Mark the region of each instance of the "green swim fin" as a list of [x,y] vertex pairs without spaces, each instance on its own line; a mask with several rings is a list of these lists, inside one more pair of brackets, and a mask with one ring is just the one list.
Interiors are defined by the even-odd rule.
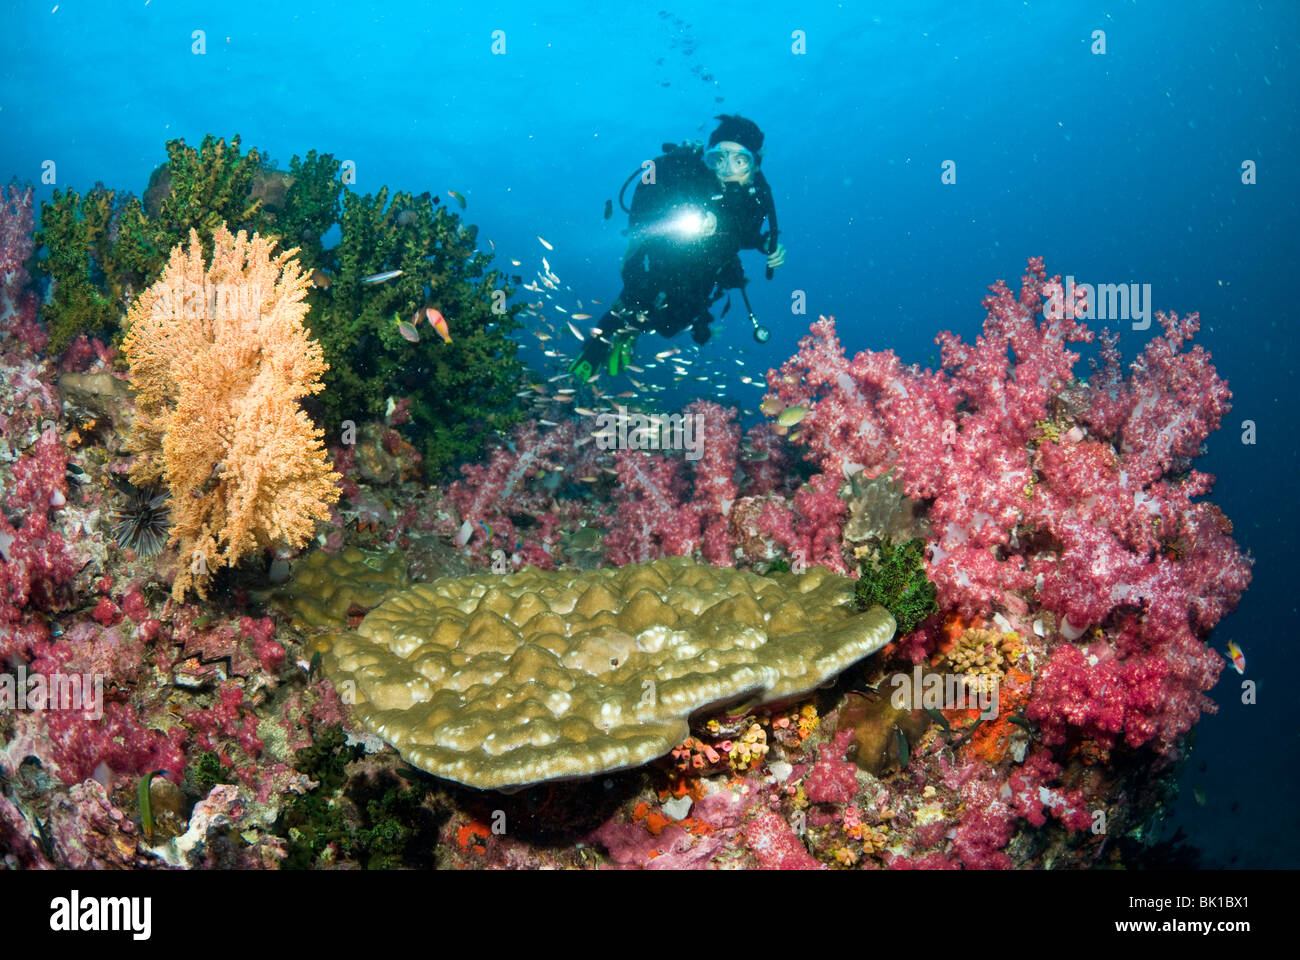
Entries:
[[614,335],[612,346],[608,360],[608,370],[612,376],[618,375],[632,362],[637,335],[636,330],[621,330]]

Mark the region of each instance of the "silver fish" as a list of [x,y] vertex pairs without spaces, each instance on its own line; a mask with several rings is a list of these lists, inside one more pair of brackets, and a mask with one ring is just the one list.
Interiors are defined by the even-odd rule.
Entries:
[[404,271],[400,269],[396,269],[373,274],[362,278],[362,282],[369,283],[380,283],[397,277],[402,275]]

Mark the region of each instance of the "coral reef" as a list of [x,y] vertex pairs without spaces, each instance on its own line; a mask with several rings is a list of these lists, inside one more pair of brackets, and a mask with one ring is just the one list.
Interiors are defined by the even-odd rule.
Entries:
[[25,348],[25,352],[36,353],[44,349],[48,338],[37,321],[39,303],[36,294],[28,289],[30,278],[25,265],[33,250],[33,188],[29,185],[22,187],[15,180],[0,190],[0,351],[8,352],[16,348]]
[[[335,253],[338,263],[328,286],[315,293],[310,326],[331,367],[323,400],[332,427],[345,420],[382,415],[391,398],[407,398],[408,429],[430,477],[439,478],[452,464],[479,451],[485,437],[521,421],[524,410],[515,396],[524,369],[515,358],[517,344],[507,335],[519,326],[514,317],[521,308],[506,302],[513,289],[501,274],[488,268],[490,257],[476,250],[477,227],[463,227],[459,216],[436,204],[429,194],[390,193],[385,187],[374,195],[344,194],[341,218],[342,237]],[[426,308],[436,309],[447,319],[452,340],[445,342],[428,327],[414,344],[399,334],[398,323],[415,317],[416,328]],[[364,277],[398,269],[402,275],[381,284],[364,283]]]
[[155,171],[143,200],[97,185],[83,197],[74,190],[55,191],[52,200],[43,204],[36,244],[44,253],[37,266],[50,279],[51,295],[41,312],[49,330],[49,349],[60,353],[80,336],[103,336],[114,333],[132,298],[160,275],[175,244],[187,242],[191,228],[200,232],[206,253],[211,254],[209,237],[224,222],[235,229],[266,230],[268,224],[261,199],[252,196],[254,184],[266,175],[257,149],[241,155],[238,135],[228,141],[206,136],[197,150],[179,139],[167,142],[168,162]]
[[140,295],[129,314],[124,350],[140,405],[135,443],[142,456],[131,472],[140,486],[166,480],[172,499],[172,541],[180,544],[182,558],[172,592],[179,601],[191,587],[205,597],[210,573],[219,566],[232,566],[259,547],[302,546],[338,496],[337,477],[328,467],[321,436],[297,401],[323,388],[321,350],[304,331],[306,280],[289,250],[272,256],[272,244],[260,236],[233,235],[222,225],[214,235],[212,264],[205,263],[197,233],[191,233],[189,251],[177,246],[161,279]]
[[[238,134],[228,140],[207,135],[196,148],[179,139],[166,143],[167,161],[155,170],[141,199],[98,185],[84,195],[72,190],[58,191],[42,206],[38,269],[49,281],[49,297],[41,309],[51,350],[59,354],[86,337],[113,338],[133,298],[162,275],[172,249],[197,231],[205,256],[212,256],[212,237],[219,226],[275,239],[283,249],[296,248],[304,272],[310,279],[311,333],[325,351],[329,391],[321,400],[331,431],[382,413],[393,401],[407,405],[407,430],[423,455],[424,469],[437,478],[454,463],[478,452],[484,437],[519,422],[523,412],[514,395],[522,373],[510,334],[520,307],[507,302],[513,289],[502,275],[487,269],[492,257],[475,249],[477,230],[426,194],[358,195],[345,191],[334,156],[310,151],[281,170],[255,148],[242,153]],[[413,345],[398,334],[394,314],[403,319],[432,307],[448,318],[452,336],[450,344],[430,333]],[[404,271],[397,281],[373,286],[362,279],[392,268]],[[336,226],[343,232],[338,246],[326,248],[323,237]],[[46,335],[29,320],[23,336],[44,342]]]
[[313,642],[334,685],[347,688],[357,718],[419,768],[478,788],[497,788],[632,767],[667,753],[688,734],[687,716],[704,707],[746,697],[777,701],[810,690],[890,641],[895,621],[880,607],[857,615],[847,608],[852,582],[817,567],[802,576],[763,577],[670,559],[575,575],[528,570],[493,578],[475,577],[421,584],[382,602],[354,632],[325,633]]
[[[940,609],[969,617],[1003,614],[1026,635],[1032,622],[1056,624],[1060,639],[1051,655],[1060,661],[1040,679],[1031,713],[1059,743],[1069,726],[1107,746],[1120,731],[1132,747],[1152,740],[1165,755],[1176,756],[1178,739],[1211,704],[1206,696],[1223,662],[1202,640],[1249,583],[1250,561],[1235,547],[1226,518],[1210,504],[1191,502],[1209,491],[1213,478],[1187,467],[1204,438],[1217,427],[1231,395],[1200,346],[1184,351],[1200,320],[1158,313],[1165,335],[1154,338],[1124,378],[1113,338],[1108,338],[1095,385],[1083,385],[1072,376],[1077,356],[1066,344],[1093,338],[1080,320],[1089,310],[1084,299],[1066,305],[1060,277],[1049,279],[1040,259],[1030,259],[1018,298],[1000,281],[989,289],[983,334],[973,346],[948,333],[939,335],[944,368],[936,372],[903,366],[892,352],[863,352],[847,360],[828,318],[813,324],[796,357],[769,375],[769,402],[806,407],[801,437],[826,478],[876,476],[891,468],[910,499],[930,501],[927,574],[937,587]],[[1086,654],[1065,647],[1090,629],[1105,638]],[[1087,682],[1079,674],[1080,655],[1095,668]]]
[[115,192],[98,185],[83,197],[74,190],[55,191],[52,200],[42,204],[41,227],[35,239],[46,255],[38,262],[39,270],[51,279],[51,296],[41,311],[47,325],[50,350],[60,353],[80,335],[99,336],[114,330],[132,292],[139,289],[149,271],[152,252],[146,238],[142,207],[134,197],[118,202]]
[[[493,340],[513,316],[490,312],[491,276],[469,230],[428,196],[345,197],[333,157],[311,154],[285,171],[216,141],[170,151],[141,207],[101,190],[55,197],[45,256],[59,256],[51,317],[111,316],[161,275],[170,246],[218,212],[265,237],[267,314],[286,321],[287,362],[250,377],[244,397],[297,379],[283,410],[357,419],[354,441],[331,445],[338,474],[318,486],[314,516],[295,529],[321,546],[300,557],[251,518],[265,498],[240,499],[231,457],[260,456],[265,442],[220,452],[197,442],[223,404],[256,414],[258,404],[225,393],[181,413],[180,384],[195,384],[212,342],[191,339],[202,315],[176,327],[177,354],[127,338],[139,394],[128,391],[110,346],[78,332],[59,358],[44,355],[37,299],[22,266],[32,254],[31,193],[11,185],[0,212],[0,658],[9,672],[52,686],[56,674],[102,677],[103,712],[31,707],[0,711],[0,862],[9,867],[858,869],[1125,866],[1161,854],[1148,824],[1169,799],[1170,770],[1222,662],[1204,640],[1245,587],[1250,570],[1192,461],[1231,398],[1203,350],[1189,345],[1196,319],[1161,315],[1163,331],[1126,372],[1110,337],[1089,383],[1076,379],[1069,343],[1089,335],[1035,260],[1018,297],[995,285],[982,337],[971,346],[944,335],[944,368],[926,373],[878,353],[842,356],[831,320],[815,323],[798,356],[770,376],[766,414],[786,421],[741,431],[734,410],[701,400],[682,412],[701,417],[699,451],[600,449],[557,389],[543,421],[487,420],[456,397],[420,412],[420,396],[462,381],[424,378],[434,356],[494,391],[516,376]],[[185,424],[193,458],[180,513],[220,491],[227,505],[201,522],[246,522],[246,548],[275,547],[266,566],[244,563],[195,602],[171,593],[175,551],[150,555],[163,490],[127,486],[128,465],[167,482],[168,419]],[[173,254],[197,283],[218,289],[207,260],[241,243],[226,231]],[[395,335],[393,319],[430,304],[448,316],[453,343]],[[489,448],[448,486],[426,486],[422,470],[473,454],[489,435]],[[303,385],[338,376],[353,392],[346,404],[319,406]],[[314,333],[351,356],[330,372],[302,330],[304,306]],[[461,355],[460,303],[486,334]],[[141,299],[131,322],[143,333],[163,323]],[[270,250],[271,234],[302,247],[295,264]],[[345,220],[343,246],[325,250],[321,236]],[[361,278],[391,268],[405,273],[378,285]],[[320,443],[304,416],[298,446]],[[853,596],[886,609],[853,613]]]

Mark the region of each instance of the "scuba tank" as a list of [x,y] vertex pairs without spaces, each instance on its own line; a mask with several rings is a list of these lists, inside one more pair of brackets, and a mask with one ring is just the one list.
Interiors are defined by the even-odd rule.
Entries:
[[[703,151],[702,142],[697,141],[684,141],[680,144],[666,143],[661,144],[662,154],[654,160],[657,182],[660,170],[666,161],[688,160],[687,154],[694,154],[696,162],[702,162],[700,156]],[[632,181],[643,175],[645,168],[642,164],[623,183],[617,195],[620,208],[631,216],[632,211],[624,201],[625,191]],[[606,218],[612,215],[612,201],[606,200]]]

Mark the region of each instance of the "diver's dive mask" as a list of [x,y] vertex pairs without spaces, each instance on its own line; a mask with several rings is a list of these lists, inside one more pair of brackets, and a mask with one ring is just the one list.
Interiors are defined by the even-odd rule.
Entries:
[[703,157],[705,164],[720,176],[742,176],[749,173],[757,166],[757,162],[752,152],[745,148],[735,149],[724,148],[720,145],[715,145],[704,152]]

